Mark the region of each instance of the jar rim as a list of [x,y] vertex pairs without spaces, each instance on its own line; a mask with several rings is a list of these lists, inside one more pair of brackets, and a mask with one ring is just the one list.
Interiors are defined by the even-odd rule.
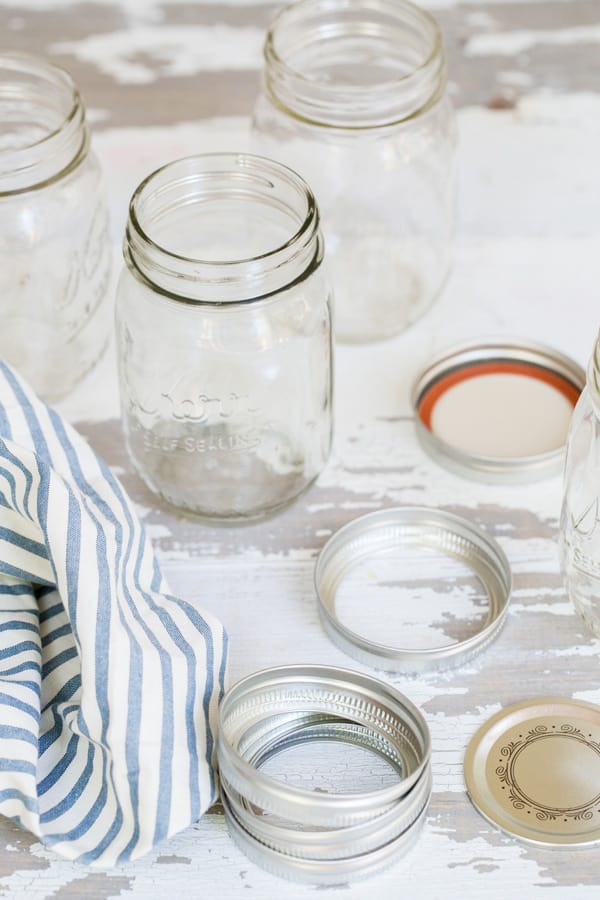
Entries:
[[[290,168],[269,158],[249,153],[223,152],[191,155],[169,162],[150,173],[136,188],[130,200],[124,251],[127,262],[131,261],[148,282],[178,299],[188,299],[197,302],[222,304],[223,300],[192,296],[171,289],[176,278],[180,289],[183,282],[200,285],[211,295],[219,285],[259,281],[268,273],[275,272],[294,260],[306,266],[314,256],[314,242],[319,233],[319,212],[313,192],[303,178]],[[288,183],[302,199],[305,207],[297,218],[300,224],[282,243],[259,253],[227,259],[214,259],[189,255],[168,247],[152,236],[147,224],[143,223],[142,204],[152,196],[152,192],[161,190],[160,179],[172,174],[173,178],[166,180],[161,189],[174,188],[179,184],[209,183],[212,178],[222,177],[230,171],[234,174],[236,170],[274,189],[273,179],[277,178]],[[275,290],[275,288],[244,300],[258,299]]]
[[[298,118],[312,124],[349,130],[362,130],[397,124],[425,111],[438,97],[445,86],[446,76],[442,32],[434,16],[409,0],[297,0],[279,11],[270,24],[263,46],[263,54],[266,64],[266,82],[272,96],[284,105]],[[399,19],[405,13],[428,30],[429,46],[422,59],[406,72],[373,84],[342,84],[308,77],[301,69],[289,63],[277,47],[276,31],[294,24],[293,18],[322,11],[333,14],[338,11],[353,11],[392,13]],[[356,104],[365,104],[365,121],[352,122],[350,115],[346,118],[339,106]],[[329,98],[332,105],[338,107],[329,121],[327,116],[319,116],[319,110],[307,108],[316,101],[323,103]],[[412,90],[418,95],[418,99],[407,109],[402,109],[399,93]],[[382,103],[382,115],[366,114],[366,108],[376,106],[378,100]],[[303,103],[301,97],[305,91],[310,103]],[[328,38],[344,33],[339,29],[337,34],[331,33]],[[280,82],[281,92],[273,81]]]
[[[58,121],[47,132],[33,140],[14,147],[0,148],[0,196],[39,188],[61,177],[75,167],[85,155],[88,144],[84,104],[73,78],[67,70],[44,57],[24,52],[0,52],[0,72],[13,73],[16,86],[20,77],[28,76],[53,90],[64,94],[66,110]],[[12,84],[8,79],[3,81],[0,73],[0,104],[3,98],[3,86]]]
[[[53,76],[52,81],[58,87],[65,87],[69,90],[72,99],[69,111],[55,128],[46,134],[30,143],[22,145],[21,150],[36,147],[52,139],[64,129],[76,116],[78,107],[81,103],[81,96],[70,73],[63,67],[47,59],[25,52],[0,52],[0,69],[4,68],[12,70],[19,74],[23,73],[45,77]],[[11,152],[0,148],[0,154]]]

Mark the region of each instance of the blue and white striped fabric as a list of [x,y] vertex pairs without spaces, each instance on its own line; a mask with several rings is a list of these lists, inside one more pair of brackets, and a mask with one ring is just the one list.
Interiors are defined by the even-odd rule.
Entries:
[[44,844],[67,858],[103,866],[138,858],[163,839],[194,823],[215,797],[214,728],[226,661],[226,638],[219,622],[189,604],[168,595],[149,542],[121,485],[80,436],[50,408],[43,404],[8,366],[0,363],[0,811],[40,837]]

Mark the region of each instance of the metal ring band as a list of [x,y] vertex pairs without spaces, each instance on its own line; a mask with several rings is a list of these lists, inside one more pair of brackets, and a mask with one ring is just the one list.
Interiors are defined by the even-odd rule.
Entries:
[[241,826],[258,841],[282,853],[303,859],[342,859],[371,852],[395,839],[413,825],[430,798],[432,781],[429,767],[411,791],[379,817],[345,828],[339,829],[307,831],[272,823],[250,808],[244,799],[226,783],[221,783],[232,810]]
[[[420,712],[408,699],[389,685],[363,674],[343,669],[315,666],[291,666],[262,671],[243,679],[229,691],[221,704],[218,743],[218,761],[223,777],[247,802],[276,815],[300,824],[332,828],[344,827],[379,816],[409,792],[422,775],[429,762],[430,752],[429,730]],[[288,729],[297,715],[301,721],[316,713],[364,726],[391,743],[403,763],[403,777],[398,783],[379,790],[359,793],[317,794],[308,790],[287,785],[267,775],[248,760],[255,757],[262,740],[268,741],[273,730],[281,724],[281,715]]]
[[[321,551],[315,570],[315,584],[322,622],[329,636],[345,653],[368,665],[388,671],[403,672],[417,672],[439,669],[463,663],[484,648],[498,633],[505,619],[511,587],[511,572],[507,558],[495,540],[466,520],[445,511],[424,507],[388,508],[362,517],[349,523],[333,535]],[[336,615],[336,594],[341,581],[356,564],[375,553],[403,546],[416,546],[430,547],[465,563],[481,581],[488,595],[489,613],[481,628],[476,634],[448,645],[422,649],[412,649],[377,643],[346,627]]]
[[281,853],[263,844],[246,831],[237,820],[230,806],[226,796],[223,796],[223,805],[230,833],[235,842],[248,858],[270,873],[289,880],[307,884],[326,885],[361,879],[384,871],[410,850],[418,838],[426,817],[427,807],[426,805],[410,828],[403,832],[395,839],[372,852],[344,859],[330,860],[315,860],[301,859]]

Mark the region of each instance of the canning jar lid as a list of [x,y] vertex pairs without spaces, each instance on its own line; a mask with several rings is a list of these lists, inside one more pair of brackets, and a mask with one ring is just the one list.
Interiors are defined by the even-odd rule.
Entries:
[[540,697],[512,704],[495,714],[478,729],[467,748],[464,764],[465,782],[470,799],[483,816],[506,832],[528,843],[549,848],[564,847],[570,849],[600,844],[600,707],[589,702],[559,697]]
[[[403,695],[390,685],[364,674],[334,667],[302,665],[264,670],[249,676],[232,687],[223,700],[219,711],[218,762],[224,781],[254,806],[299,824],[334,828],[351,826],[380,816],[413,788],[429,765],[430,739],[428,727],[420,711]],[[315,715],[365,726],[375,735],[379,735],[393,746],[399,761],[400,777],[395,783],[374,791],[347,793],[318,793],[287,784],[268,775],[254,764],[262,744],[270,744],[274,728],[281,739],[294,728],[294,720],[298,719],[301,727],[314,723]]]
[[418,439],[428,454],[442,465],[463,476],[483,481],[521,483],[558,475],[562,469],[570,419],[576,402],[585,385],[585,372],[575,361],[550,347],[521,339],[493,338],[463,344],[450,348],[431,363],[417,378],[411,393]]
[[[324,859],[342,859],[371,852],[396,838],[414,824],[429,801],[432,785],[431,771],[429,764],[414,787],[403,797],[379,816],[347,827],[325,828],[321,826],[298,828],[297,823],[279,818],[273,823],[263,810],[250,803],[221,776],[222,794],[226,796],[231,811],[241,826],[260,842],[280,852],[297,858]],[[367,728],[361,728],[362,736],[357,741],[356,725],[341,721],[330,722],[302,730],[302,738],[308,742],[320,741],[328,739],[356,744],[377,753],[376,746],[372,742],[373,733]],[[284,740],[275,747],[276,753],[288,748],[290,744]]]
[[[366,675],[348,670],[314,665],[282,667],[255,673],[239,682],[226,695],[220,707],[217,750],[223,807],[232,838],[249,858],[273,874],[304,883],[327,885],[366,877],[387,868],[413,845],[424,821],[431,793],[430,741],[428,728],[418,709],[393,687]],[[268,761],[298,744],[310,746],[311,760],[315,744],[325,741],[354,745],[386,760],[394,771],[394,783],[374,790],[330,793],[300,789],[261,770]]]
[[427,806],[424,807],[412,825],[392,840],[371,852],[343,858],[325,859],[300,858],[291,856],[264,844],[241,826],[232,811],[228,800],[224,796],[223,805],[231,836],[248,858],[272,874],[297,882],[316,885],[339,885],[340,883],[351,882],[378,874],[390,867],[410,850],[419,837],[427,812]]
[[[322,549],[315,568],[315,583],[321,618],[326,631],[336,645],[349,655],[368,665],[388,671],[411,672],[442,668],[462,663],[485,647],[498,633],[505,619],[511,587],[511,573],[507,558],[496,541],[466,519],[439,509],[406,506],[381,510],[355,519],[333,535]],[[406,547],[426,550],[430,549],[462,562],[483,586],[488,602],[487,616],[478,623],[477,630],[469,636],[436,646],[416,647],[378,642],[343,623],[337,609],[338,594],[344,581],[351,577],[357,566],[365,562],[375,564],[377,560]],[[369,596],[364,596],[365,607],[369,609]]]

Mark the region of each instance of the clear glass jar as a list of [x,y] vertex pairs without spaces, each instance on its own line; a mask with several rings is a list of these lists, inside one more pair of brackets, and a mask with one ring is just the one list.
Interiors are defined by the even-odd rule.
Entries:
[[288,504],[316,478],[328,458],[331,440],[331,326],[330,291],[322,267],[323,249],[318,212],[311,190],[293,171],[269,160],[248,155],[220,154],[179,159],[149,176],[136,190],[131,201],[124,250],[126,264],[117,290],[117,328],[123,422],[129,452],[135,466],[149,487],[172,505],[199,515],[219,519],[248,519],[262,517]]
[[91,152],[83,102],[69,74],[44,60],[23,54],[0,54],[0,293],[3,313],[0,334],[0,356],[18,369],[45,400],[54,401],[69,393],[101,356],[112,328],[112,305],[108,300],[111,260],[107,210],[101,191],[101,174],[97,160]]
[[291,166],[309,182],[319,205],[336,302],[336,337],[349,342],[366,342],[396,335],[420,316],[437,296],[449,271],[454,221],[455,118],[446,91],[446,70],[440,31],[431,16],[405,0],[301,0],[280,12],[269,30],[264,47],[263,90],[255,109],[253,129],[256,149]]
[[576,610],[596,636],[600,636],[600,337],[588,366],[587,384],[575,408],[570,429],[565,469],[563,502],[561,515],[560,538],[561,564],[567,592]]

